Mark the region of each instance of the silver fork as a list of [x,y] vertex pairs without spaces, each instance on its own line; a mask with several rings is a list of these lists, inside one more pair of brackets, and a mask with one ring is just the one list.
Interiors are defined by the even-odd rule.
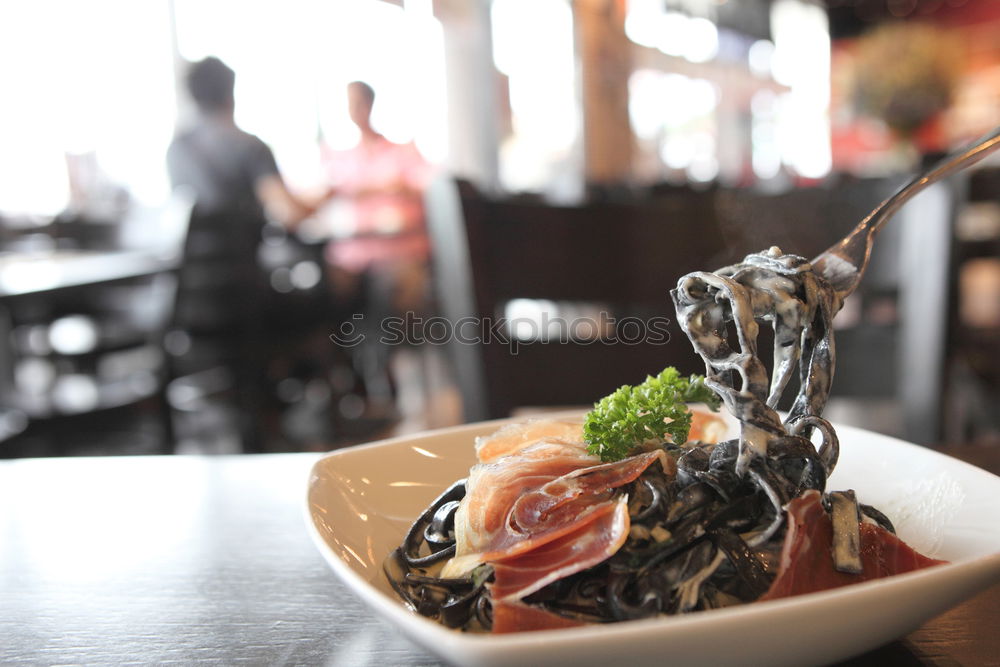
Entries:
[[903,205],[928,186],[952,174],[981,160],[1000,147],[1000,127],[998,127],[966,148],[946,157],[931,169],[917,176],[878,206],[845,237],[823,252],[812,261],[813,268],[830,282],[841,301],[853,292],[862,278],[868,264],[875,236],[885,222],[895,214]]

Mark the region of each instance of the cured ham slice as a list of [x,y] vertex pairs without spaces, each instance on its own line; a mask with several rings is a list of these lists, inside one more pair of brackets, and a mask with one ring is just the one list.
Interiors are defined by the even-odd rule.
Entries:
[[581,421],[557,420],[534,420],[523,423],[508,424],[490,436],[477,438],[475,447],[479,463],[489,463],[501,457],[516,454],[522,449],[543,440],[573,444],[585,454],[585,446],[583,440],[583,425]]
[[566,628],[584,626],[584,622],[564,617],[534,606],[517,601],[494,601],[492,606],[493,612],[492,632],[496,634]]
[[[504,559],[531,551],[595,522],[614,502],[615,490],[637,479],[645,469],[657,461],[671,474],[675,469],[674,462],[661,451],[650,452],[612,463],[595,465],[592,457],[578,457],[574,462],[564,448],[547,443],[541,443],[517,455],[506,457],[493,463],[474,466],[467,481],[466,494],[455,515],[456,556],[445,565],[442,576],[460,577],[479,564]],[[613,543],[628,533],[628,524],[626,520],[621,528],[622,536],[614,536]],[[551,456],[535,457],[541,449]]]
[[[566,474],[595,464],[598,460],[585,454],[585,450],[572,445],[545,442],[536,444],[526,452],[504,457],[500,461],[473,466],[466,482],[466,496],[461,502],[455,516],[456,556],[444,567],[445,576],[460,576],[487,558],[487,553],[503,549],[497,540],[505,536],[509,542],[527,536],[518,531],[518,535],[510,534],[506,526],[509,512],[516,502],[525,494],[539,489],[549,482]],[[531,544],[526,543],[521,546],[525,549],[531,548]]]
[[688,441],[700,441],[706,443],[716,443],[722,441],[726,436],[728,427],[724,419],[717,414],[698,410],[693,410],[691,427],[688,434]]
[[835,571],[831,555],[833,527],[830,518],[822,506],[819,491],[809,491],[788,504],[788,527],[782,551],[778,574],[768,591],[760,599],[764,601],[830,589],[903,573],[945,563],[919,554],[890,532],[876,525],[864,523],[860,527],[860,548],[863,570],[859,575]]
[[[576,444],[582,450],[586,449],[583,440],[583,422],[578,420],[534,420],[523,423],[511,424],[503,427],[490,436],[478,438],[476,444],[477,459],[482,463],[488,463],[501,457],[511,455],[542,440]],[[692,411],[692,422],[688,437],[690,441],[697,440],[712,443],[720,441],[726,434],[727,426],[724,420],[716,414],[702,411]]]
[[[466,494],[455,515],[456,556],[444,566],[442,577],[461,577],[481,563],[504,561],[532,551],[568,536],[564,547],[587,543],[593,551],[586,552],[591,566],[614,554],[628,535],[628,517],[611,522],[600,520],[616,509],[615,490],[637,479],[645,469],[657,461],[671,473],[674,469],[674,462],[660,450],[606,464],[586,453],[580,425],[562,422],[530,423],[504,429],[476,445],[482,463],[473,466],[466,484]],[[577,558],[569,548],[559,549],[554,546],[548,553],[548,567],[541,566],[541,556],[528,567],[538,580],[554,581],[553,572],[568,571],[569,565],[559,559],[563,556]],[[537,590],[532,583],[519,579],[518,588]]]
[[495,580],[490,587],[492,600],[519,599],[536,591],[551,583],[603,562],[620,548],[627,538],[629,522],[627,498],[621,497],[615,504],[604,503],[593,519],[570,533],[523,554],[498,560],[493,563]]

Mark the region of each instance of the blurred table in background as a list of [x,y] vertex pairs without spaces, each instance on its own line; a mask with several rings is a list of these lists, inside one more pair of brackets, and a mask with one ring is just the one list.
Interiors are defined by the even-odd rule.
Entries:
[[[162,207],[135,210],[116,222],[67,217],[6,240],[0,255],[0,436],[0,457],[82,454],[168,454],[179,441],[190,451],[192,442],[206,452],[306,449],[315,449],[313,441],[332,442],[325,375],[329,370],[331,315],[320,259],[322,248],[293,243],[282,230],[236,217],[192,215],[191,200],[181,191]],[[310,404],[310,429],[287,430],[283,413]],[[3,410],[17,416],[8,430]]]
[[0,253],[0,299],[35,295],[46,292],[83,287],[147,276],[174,269],[179,265],[180,257],[155,250],[88,250],[52,249],[54,250]]
[[[174,307],[177,280],[193,203],[192,194],[179,189],[160,205],[147,206],[123,200],[100,210],[109,215],[92,215],[82,209],[70,209],[49,220],[4,220],[0,271],[0,408],[20,414],[28,430],[0,446],[0,457],[92,452],[102,448],[114,453],[125,453],[131,447],[143,453],[162,453],[174,440],[164,393],[168,376],[163,341]],[[94,446],[77,447],[89,437]]]
[[[16,419],[21,429],[9,429],[12,436],[32,423],[127,406],[156,396],[166,382],[162,338],[173,304],[174,273],[182,260],[178,247],[123,250],[51,249],[0,253],[0,406]],[[168,414],[162,413],[159,422],[164,430],[163,441],[172,440]]]
[[[439,660],[413,645],[359,602],[328,568],[310,540],[304,524],[305,487],[316,454],[267,454],[263,455],[28,459],[0,462],[0,637],[0,662],[6,665],[155,663],[216,664],[438,665]],[[995,665],[1000,652],[1000,586],[994,586],[899,640],[850,661],[847,665]],[[1000,447],[953,450],[994,472],[1000,472]]]

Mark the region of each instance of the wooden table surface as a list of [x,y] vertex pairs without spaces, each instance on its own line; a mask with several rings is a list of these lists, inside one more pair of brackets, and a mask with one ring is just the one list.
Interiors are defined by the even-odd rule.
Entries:
[[[368,611],[334,576],[308,538],[303,509],[307,476],[316,454],[26,459],[0,462],[0,665],[126,664],[379,665],[438,665],[439,660],[405,640],[398,632]],[[853,665],[1000,665],[1000,586],[995,586],[900,640],[844,664]],[[995,471],[1000,470],[1000,447],[963,456]]]

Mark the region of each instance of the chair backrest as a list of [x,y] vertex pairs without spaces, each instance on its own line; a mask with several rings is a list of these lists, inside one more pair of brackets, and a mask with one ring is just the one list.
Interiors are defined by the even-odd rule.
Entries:
[[226,212],[202,213],[196,207],[191,217],[180,272],[180,283],[177,299],[174,328],[186,330],[194,335],[205,334],[238,338],[248,333],[248,327],[254,327],[261,302],[261,277],[255,261],[264,221],[240,213]]
[[[630,203],[604,202],[572,207],[551,206],[524,198],[488,198],[467,183],[442,177],[428,190],[427,207],[440,312],[460,336],[449,345],[468,420],[506,416],[514,407],[587,404],[624,383],[632,383],[671,364],[686,373],[704,371],[675,319],[668,292],[686,272],[717,269],[772,245],[811,258],[838,240],[899,184],[889,180],[855,181],[770,195],[742,191],[672,192]],[[835,396],[879,397],[897,401],[908,437],[920,428],[928,441],[939,428],[947,305],[948,232],[951,218],[947,187],[941,187],[942,202],[930,195],[906,208],[882,233],[858,296],[862,302],[891,302],[897,313],[889,325],[862,321],[838,333],[838,370],[833,389]],[[610,331],[629,342],[521,342],[501,320],[511,302],[521,298],[573,303],[586,302],[616,321]],[[643,338],[653,317],[670,339],[665,342]],[[758,349],[769,350],[768,329],[762,326]],[[488,340],[472,341],[470,332],[486,332]],[[471,317],[481,324],[456,326]],[[921,243],[933,231],[933,242]]]
[[[704,371],[701,363],[675,322],[669,291],[684,273],[716,266],[725,243],[716,226],[711,194],[688,192],[639,204],[605,202],[578,206],[552,206],[524,199],[487,198],[466,182],[442,177],[427,190],[427,214],[433,245],[438,308],[455,333],[448,342],[468,420],[507,416],[515,407],[587,404],[625,383],[635,383],[671,364],[686,373]],[[518,339],[519,323],[503,320],[520,298],[542,300],[550,307],[549,321],[533,319],[528,329],[544,328],[552,335]],[[581,323],[591,335],[580,333]]]

